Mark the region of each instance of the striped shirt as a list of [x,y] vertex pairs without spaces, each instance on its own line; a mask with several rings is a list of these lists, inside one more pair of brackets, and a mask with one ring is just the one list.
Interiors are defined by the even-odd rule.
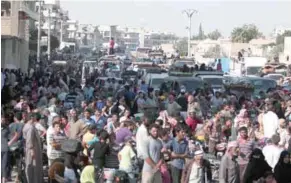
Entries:
[[239,139],[238,138],[239,149],[240,155],[238,159],[238,163],[241,164],[243,164],[248,163],[250,156],[251,153],[255,147],[255,141],[251,140],[244,141]]
[[[50,145],[51,144],[62,144],[63,141],[67,140],[67,138],[64,133],[61,133],[61,132],[57,134],[52,134],[48,137]],[[65,158],[64,157],[64,153],[61,149],[61,147],[57,148],[52,147],[52,149],[49,155],[48,154],[49,159]]]

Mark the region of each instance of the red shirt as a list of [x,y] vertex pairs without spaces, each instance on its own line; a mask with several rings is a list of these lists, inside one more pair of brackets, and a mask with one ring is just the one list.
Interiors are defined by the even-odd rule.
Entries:
[[190,127],[192,131],[195,131],[197,126],[197,124],[203,123],[202,122],[200,119],[196,118],[192,119],[194,118],[188,117],[187,116],[186,123],[189,127]]
[[113,40],[110,40],[109,44],[110,48],[114,48],[114,44],[115,44]]
[[221,63],[218,63],[217,66],[217,70],[220,71],[222,70],[222,66]]

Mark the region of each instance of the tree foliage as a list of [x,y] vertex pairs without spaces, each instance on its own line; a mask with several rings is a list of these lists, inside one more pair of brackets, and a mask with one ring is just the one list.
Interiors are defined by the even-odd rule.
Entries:
[[291,37],[291,31],[285,31],[282,35],[278,35],[276,38],[276,43],[277,45],[284,44],[284,41],[285,37]]
[[250,40],[258,38],[262,36],[262,33],[260,33],[257,27],[253,24],[246,24],[241,27],[238,27],[234,28],[231,34],[231,37],[233,42],[248,43]]
[[222,35],[217,29],[213,31],[209,33],[208,33],[207,37],[212,40],[216,40],[220,38]]
[[182,38],[181,40],[177,41],[175,45],[175,49],[179,51],[180,53],[184,55],[185,54],[188,52],[188,42],[187,38]]
[[[31,31],[30,32],[29,45],[29,49],[35,51],[37,51],[38,37],[38,31],[39,30],[35,29]],[[56,37],[52,35],[51,36],[50,40],[51,46],[51,51],[59,47],[60,43],[57,37]],[[41,33],[41,37],[46,36],[48,35],[43,31]],[[47,46],[43,46],[43,51],[46,51],[47,50]]]
[[225,56],[225,55],[222,50],[223,49],[219,46],[221,45],[217,45],[213,47],[210,47],[207,51],[206,53],[205,51],[204,57],[207,58],[218,58],[224,56]]

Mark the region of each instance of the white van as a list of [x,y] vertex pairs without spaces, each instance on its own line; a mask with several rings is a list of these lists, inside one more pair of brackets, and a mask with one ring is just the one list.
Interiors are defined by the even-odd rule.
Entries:
[[161,85],[164,81],[165,78],[169,76],[168,75],[167,73],[154,74],[150,73],[145,76],[145,81],[147,85],[148,83],[148,86],[154,88],[154,90],[159,90]]

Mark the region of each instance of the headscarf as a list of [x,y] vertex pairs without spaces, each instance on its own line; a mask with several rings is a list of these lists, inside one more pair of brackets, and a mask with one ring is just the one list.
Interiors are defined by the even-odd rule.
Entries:
[[272,169],[265,160],[265,157],[260,149],[256,148],[251,152],[250,159],[245,171],[245,173],[243,179],[243,183],[246,183],[255,181],[259,179],[268,171],[272,171]]
[[90,182],[95,183],[95,169],[93,165],[89,165],[87,166],[83,169],[83,170],[81,174],[80,181],[81,183],[85,183]]
[[290,155],[288,151],[282,151],[280,155],[280,157],[278,161],[277,165],[284,166],[288,164],[284,163],[284,160],[285,156]]

